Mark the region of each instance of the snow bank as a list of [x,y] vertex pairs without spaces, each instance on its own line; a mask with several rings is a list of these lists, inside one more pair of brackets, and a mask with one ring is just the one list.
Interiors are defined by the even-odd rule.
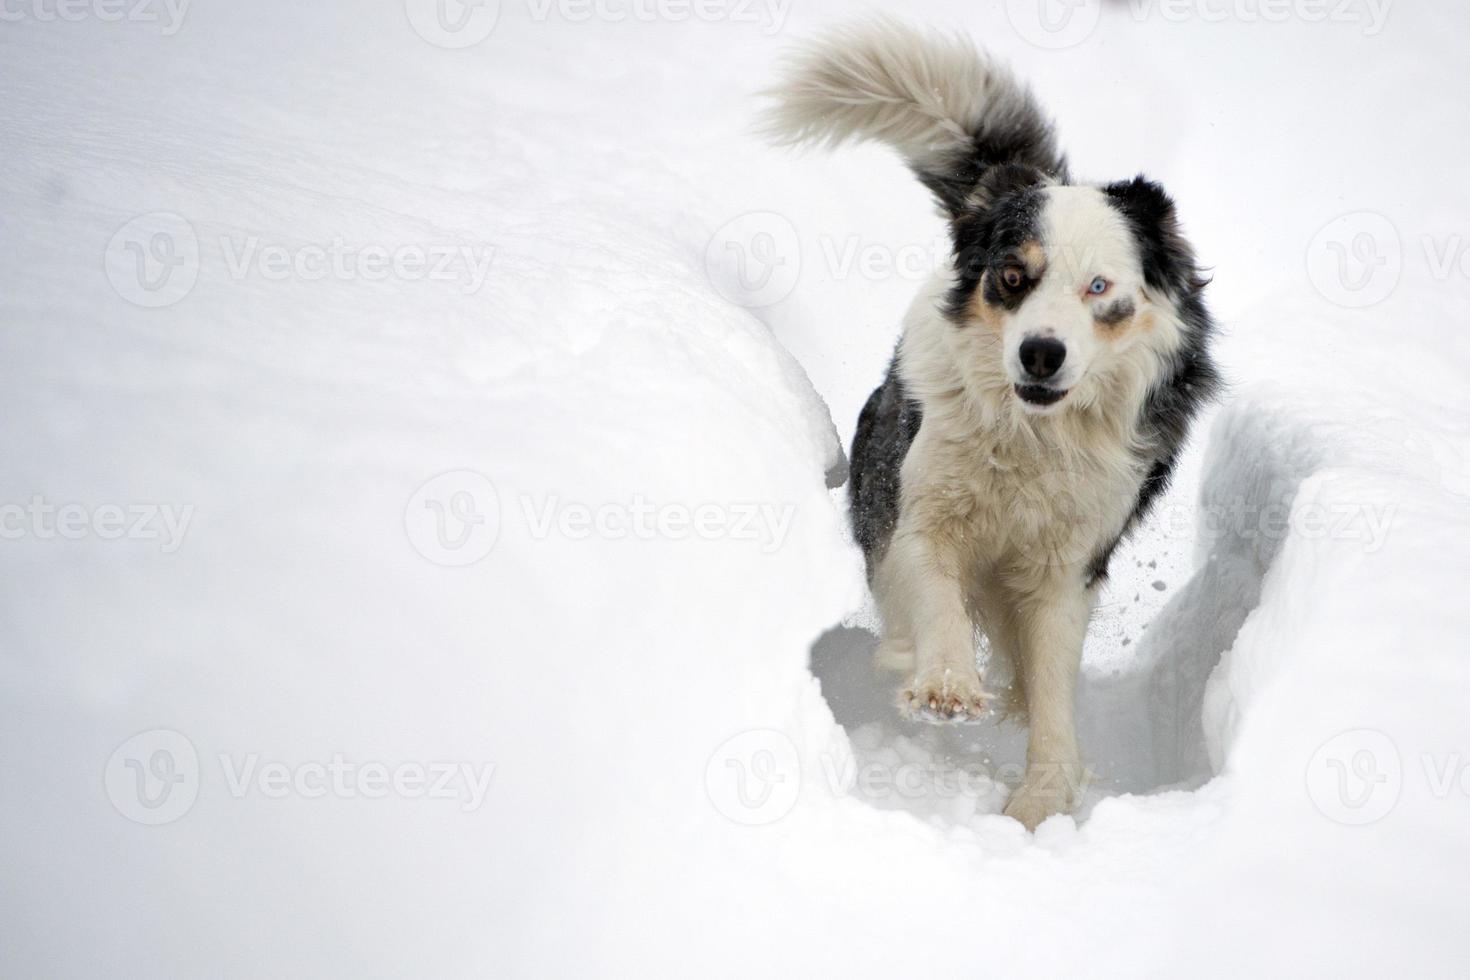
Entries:
[[[657,160],[621,161],[636,176],[607,187],[608,151],[581,161],[469,89],[441,84],[442,56],[384,10],[341,42],[336,72],[269,45],[279,26],[262,12],[201,9],[155,68],[141,62],[159,41],[128,25],[25,22],[7,30],[6,164],[12,183],[3,236],[3,501],[27,505],[5,545],[3,728],[3,796],[6,975],[95,975],[116,970],[173,975],[544,973],[549,950],[592,956],[634,882],[661,896],[688,871],[676,855],[709,824],[739,834],[707,801],[702,781],[713,747],[745,728],[807,726],[807,752],[840,738],[805,666],[810,639],[855,604],[862,584],[823,479],[842,459],[833,425],[803,372],[752,313],[724,300],[706,275],[704,247],[714,231],[676,188]],[[102,531],[94,514],[148,504],[180,517],[178,540]],[[299,29],[334,31],[347,12],[279,8]],[[57,509],[73,504],[87,519],[75,537],[56,531]],[[391,80],[370,70],[383,37],[396,60]]]

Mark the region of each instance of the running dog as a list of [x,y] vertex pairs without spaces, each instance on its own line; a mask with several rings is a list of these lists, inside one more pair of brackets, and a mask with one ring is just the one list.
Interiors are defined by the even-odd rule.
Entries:
[[1112,553],[1167,485],[1191,421],[1220,385],[1208,348],[1214,327],[1202,299],[1204,281],[1165,190],[1143,176],[1101,185],[1073,182],[1050,123],[1027,88],[963,37],[925,33],[882,19],[837,30],[794,54],[772,96],[767,133],[780,143],[836,146],[850,140],[874,140],[893,147],[936,199],[950,231],[953,255],[914,300],[886,378],[861,411],[851,453],[850,514],[882,621],[879,661],[910,671],[898,700],[910,715],[936,721],[974,721],[987,711],[989,698],[977,668],[975,629],[983,630],[994,658],[1008,660],[1014,677],[1004,709],[1030,719],[1026,773],[1004,810],[1029,828],[1075,806],[1084,778],[1075,732],[1075,686],[1087,625]]

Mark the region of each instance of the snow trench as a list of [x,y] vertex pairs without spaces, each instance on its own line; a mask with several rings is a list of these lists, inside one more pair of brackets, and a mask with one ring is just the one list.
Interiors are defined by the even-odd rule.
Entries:
[[[1216,413],[1209,431],[1202,467],[1185,467],[1196,475],[1194,484],[1177,483],[1170,495],[1190,498],[1195,530],[1193,571],[1146,624],[1138,643],[1100,659],[1092,655],[1109,640],[1090,630],[1077,698],[1079,736],[1092,779],[1076,814],[1083,819],[1103,797],[1197,789],[1223,769],[1238,705],[1222,693],[1227,683],[1212,679],[1261,599],[1263,585],[1292,530],[1292,505],[1304,480],[1341,459],[1345,441],[1326,439],[1309,417],[1274,410],[1267,399],[1245,398]],[[871,609],[825,631],[811,647],[810,666],[837,721],[848,733],[856,759],[851,792],[879,808],[907,810],[923,818],[959,824],[999,811],[1025,765],[1025,732],[1022,726],[995,718],[974,726],[940,726],[906,719],[895,705],[900,676],[875,667],[876,619]],[[1150,520],[1131,544],[1141,564],[1153,550],[1164,547],[1158,520]]]

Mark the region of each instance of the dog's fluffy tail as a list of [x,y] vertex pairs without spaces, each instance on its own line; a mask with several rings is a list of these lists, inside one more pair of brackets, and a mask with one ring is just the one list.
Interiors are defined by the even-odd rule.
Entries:
[[810,143],[834,147],[848,140],[873,140],[893,146],[951,215],[957,214],[987,168],[1012,163],[1034,167],[1051,176],[1064,180],[1066,164],[1057,147],[1052,127],[1030,93],[1004,66],[993,63],[965,37],[917,30],[884,17],[839,28],[796,51],[785,66],[780,83],[764,93],[776,101],[764,117],[762,131],[781,145]]

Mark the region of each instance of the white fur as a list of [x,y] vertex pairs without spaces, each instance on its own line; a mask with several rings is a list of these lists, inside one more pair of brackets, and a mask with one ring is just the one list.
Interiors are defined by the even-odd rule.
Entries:
[[[974,628],[984,629],[995,655],[1009,661],[1020,691],[1008,708],[1029,715],[1028,773],[1006,811],[1032,827],[1047,815],[1071,808],[1084,777],[1072,719],[1075,679],[1094,594],[1085,586],[1092,557],[1123,531],[1145,474],[1136,452],[1136,423],[1160,358],[1179,343],[1171,309],[1155,305],[1145,293],[1138,255],[1125,229],[1091,188],[1051,188],[1042,223],[1047,269],[1036,291],[998,333],[979,322],[958,328],[939,311],[953,275],[938,274],[910,308],[900,349],[899,370],[908,392],[923,405],[923,424],[904,461],[898,527],[874,575],[874,591],[884,623],[882,653],[890,662],[910,656],[914,673],[901,698],[909,708],[963,717],[980,713],[967,707],[984,699],[974,657]],[[1042,415],[1027,410],[1013,394],[1014,347],[1028,330],[1049,329],[1080,351],[1071,391],[1055,411]],[[1080,286],[1105,271],[1155,324],[1111,342],[1096,328]]]
[[1025,90],[1003,66],[990,62],[966,36],[922,33],[890,19],[878,18],[835,30],[802,50],[786,64],[781,83],[768,93],[778,99],[766,116],[764,130],[776,142],[790,145],[812,143],[835,147],[850,139],[879,141],[895,147],[913,167],[924,168],[941,163],[947,156],[969,144],[970,136],[985,121],[1028,110]]
[[[1064,342],[1068,353],[1060,371],[1050,382],[1059,389],[1075,389],[1100,357],[1120,354],[1141,335],[1130,331],[1109,344],[1095,327],[1093,309],[1128,299],[1137,307],[1146,302],[1142,294],[1144,285],[1133,236],[1121,214],[1108,204],[1100,190],[1085,186],[1049,186],[1039,233],[1045,249],[1046,272],[1016,315],[1008,318],[1005,330],[1003,359],[1010,382],[1025,383],[1019,356],[1020,343],[1028,337],[1051,337]],[[1110,282],[1108,292],[1094,298],[1087,290],[1097,276]],[[1164,327],[1168,330],[1171,317],[1163,316]]]

